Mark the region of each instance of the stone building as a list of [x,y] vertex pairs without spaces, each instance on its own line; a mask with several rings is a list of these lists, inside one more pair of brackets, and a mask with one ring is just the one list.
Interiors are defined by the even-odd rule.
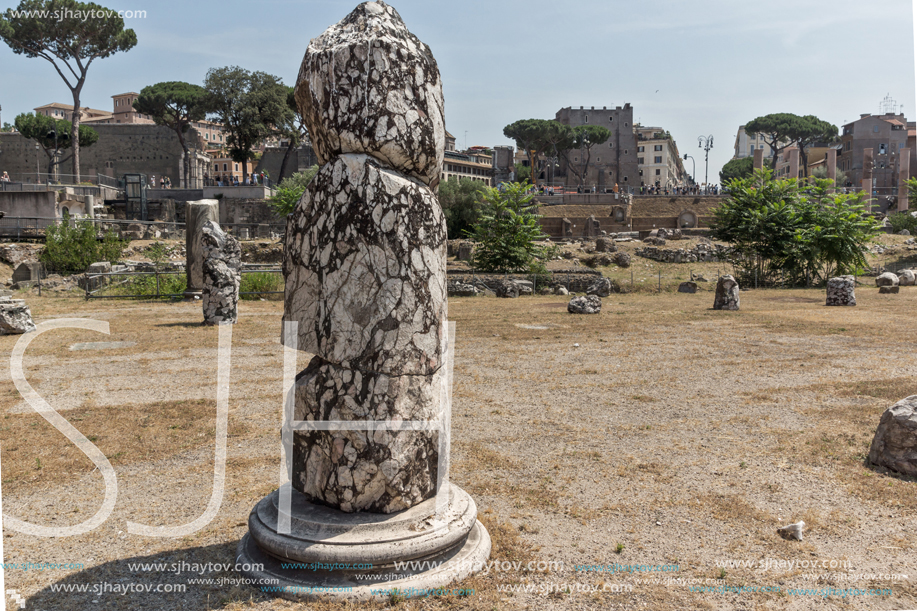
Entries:
[[[773,154],[771,149],[764,138],[761,134],[749,135],[745,132],[745,126],[741,125],[738,129],[734,145],[734,155],[732,159],[735,160],[753,156],[754,150],[759,149],[764,150],[764,159],[769,159]],[[788,142],[783,142],[783,144],[788,144]]]
[[[852,186],[861,186],[863,175],[864,151],[872,148],[873,160],[873,190],[897,192],[898,182],[898,161],[902,150],[908,147],[908,123],[903,114],[887,113],[883,115],[866,114],[861,114],[860,118],[843,126],[841,137],[841,149],[837,159],[837,167],[846,173],[846,180]],[[911,150],[910,157],[912,165],[915,155],[915,151]]]
[[479,151],[467,151],[463,153],[452,150],[445,150],[442,177],[443,181],[451,179],[458,180],[464,178],[482,182],[488,186],[493,186],[493,156]]
[[[169,177],[174,187],[180,186],[184,170],[182,148],[174,131],[166,127],[153,124],[102,124],[91,125],[99,133],[99,140],[90,147],[81,148],[81,173],[85,180],[92,180],[99,174],[118,178],[125,174],[137,173],[155,177],[158,183],[159,177]],[[37,149],[34,141],[28,140],[18,133],[0,133],[0,167],[9,173],[14,181],[36,182],[36,172],[46,172],[47,158],[43,150]],[[193,131],[186,135],[192,155],[191,174],[191,187],[199,187],[209,160],[202,152],[204,144]]]
[[493,160],[493,187],[505,182],[509,182],[515,180],[514,147],[510,146],[495,146]]
[[[563,108],[556,113],[555,120],[563,124],[573,127],[589,124],[603,126],[611,132],[611,137],[603,144],[594,146],[591,152],[590,165],[585,181],[587,187],[596,186],[599,191],[612,187],[617,183],[623,188],[638,188],[640,184],[637,159],[637,146],[633,123],[633,108],[627,102],[623,107],[617,106],[613,109],[606,107],[599,109],[595,107],[575,109],[571,107]],[[565,174],[565,185],[575,187],[578,181],[576,175],[562,164],[558,176]],[[579,151],[571,151],[569,155],[573,163],[580,163]]]
[[[320,165],[310,142],[307,141],[292,150],[288,159],[284,179],[298,172],[302,172],[313,166]],[[280,169],[288,148],[281,142],[281,146],[268,146],[263,150],[262,155],[255,168],[255,173],[265,171],[272,180],[276,181],[280,176]]]
[[639,186],[657,186],[661,188],[670,188],[687,186],[690,182],[676,144],[670,133],[659,127],[645,127],[637,125],[635,129],[637,141],[637,151],[638,173],[640,177]]

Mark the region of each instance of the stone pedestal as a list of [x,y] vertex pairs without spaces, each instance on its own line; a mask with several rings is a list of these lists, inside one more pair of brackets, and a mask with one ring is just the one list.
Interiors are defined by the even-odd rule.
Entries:
[[209,325],[234,324],[237,322],[237,312],[241,275],[241,249],[238,241],[233,237],[223,232],[217,223],[208,220],[202,228],[203,280],[202,300],[204,320],[204,324]]
[[739,310],[739,285],[732,275],[724,275],[719,278],[715,290],[715,299],[713,307],[714,310]]
[[219,200],[212,199],[208,200],[189,201],[186,205],[186,223],[185,227],[186,249],[186,264],[187,286],[184,294],[186,298],[201,297],[204,282],[203,273],[203,265],[204,261],[202,240],[202,230],[207,221],[219,222]]
[[0,335],[22,334],[35,331],[36,327],[32,319],[29,307],[26,305],[24,300],[14,299],[8,296],[4,296],[0,298]]
[[829,279],[827,283],[827,291],[826,306],[856,306],[855,289],[855,280],[853,276],[847,275]]
[[[395,10],[380,1],[361,4],[341,22],[310,42],[294,93],[321,166],[287,221],[283,269],[285,278],[284,323],[296,323],[297,333],[284,333],[283,345],[315,355],[291,389],[292,421],[284,430],[291,484],[258,503],[249,521],[249,535],[239,544],[239,562],[266,566],[244,571],[251,579],[277,579],[287,590],[277,595],[306,600],[323,594],[358,599],[371,597],[370,586],[401,590],[404,596],[420,595],[419,590],[443,586],[483,568],[491,543],[469,496],[448,482],[448,432],[446,224],[435,190],[441,174],[445,137],[440,74],[429,48],[410,33]],[[280,560],[304,563],[373,563],[365,581],[353,571],[291,571],[280,568]],[[404,560],[434,561],[423,571],[396,571],[411,576],[392,581],[393,563]],[[318,586],[348,587],[352,590],[320,591]],[[282,509],[288,495],[293,499],[289,515]]]

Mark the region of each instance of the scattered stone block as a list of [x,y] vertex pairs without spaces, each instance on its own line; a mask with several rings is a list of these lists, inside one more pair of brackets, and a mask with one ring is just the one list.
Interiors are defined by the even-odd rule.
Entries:
[[605,253],[607,252],[612,253],[617,252],[617,247],[613,239],[602,237],[596,239],[595,248],[595,252],[600,253]]
[[900,290],[900,286],[896,285],[894,286],[879,286],[879,294],[898,294]]
[[899,286],[913,286],[917,280],[917,276],[911,269],[905,269],[907,270],[902,270],[897,274],[899,279]]
[[474,243],[465,241],[459,244],[458,254],[457,259],[463,261],[471,261],[473,256],[474,247]]
[[460,282],[458,281],[449,281],[447,285],[448,297],[461,297],[476,296],[478,292],[474,285]]
[[608,297],[614,290],[614,285],[610,279],[605,277],[599,278],[587,288],[587,295],[595,295],[601,297]]
[[504,298],[518,298],[520,294],[520,287],[517,283],[506,280],[504,281],[500,281],[494,285],[493,289],[497,297]]
[[30,282],[37,282],[42,278],[47,276],[40,262],[23,262],[18,265],[14,271],[11,279],[13,283]]
[[575,314],[596,314],[600,313],[602,303],[601,298],[596,295],[587,295],[572,298],[568,304],[568,312]]
[[557,286],[554,291],[556,295],[558,295],[565,296],[569,294],[569,292],[567,288],[563,286]]
[[615,253],[614,262],[617,266],[622,268],[626,268],[630,267],[631,263],[631,258],[629,254],[622,252]]
[[688,282],[683,282],[679,285],[678,290],[679,293],[688,293],[693,294],[697,292],[698,286],[695,282],[691,281],[686,281]]
[[782,527],[777,530],[778,534],[783,538],[789,540],[796,540],[801,541],[803,538],[803,531],[805,524],[804,520],[799,522]]
[[855,289],[855,278],[849,275],[830,278],[827,283],[827,289],[826,306],[856,306]]
[[897,275],[893,273],[889,272],[885,272],[876,277],[876,287],[893,286],[899,286],[900,281]]
[[872,464],[882,466],[901,474],[917,477],[917,395],[913,395],[899,401],[887,409],[882,415],[869,451],[868,459]]
[[35,331],[36,327],[31,316],[30,310],[24,300],[14,299],[7,297],[0,297],[0,335],[22,334]]
[[719,278],[717,284],[715,291],[715,298],[713,308],[715,310],[739,310],[739,285],[732,275],[724,275]]

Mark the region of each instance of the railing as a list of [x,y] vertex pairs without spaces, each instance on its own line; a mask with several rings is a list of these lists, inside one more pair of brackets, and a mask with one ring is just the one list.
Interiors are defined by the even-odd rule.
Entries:
[[[0,222],[0,237],[37,238],[44,236],[45,230],[48,226],[60,223],[63,219],[47,217],[1,217]],[[93,223],[102,231],[106,231],[111,228],[126,229],[130,225],[139,225],[145,230],[152,229],[176,233],[185,230],[185,223],[171,222],[116,219],[106,219],[83,217],[70,217],[70,223],[86,221]],[[227,223],[219,225],[222,229],[241,239],[269,239],[275,234],[283,235],[285,231],[285,223]]]
[[203,186],[208,187],[238,187],[259,186],[263,186],[271,189],[275,188],[274,182],[270,178],[266,177],[262,181],[259,174],[256,182],[252,182],[252,178],[257,175],[249,175],[249,183],[238,182],[238,183],[233,180],[227,179],[206,178],[202,179]]
[[[139,299],[184,298],[186,293],[167,293],[161,291],[160,276],[186,275],[186,271],[182,269],[176,270],[166,270],[118,272],[86,274],[85,287],[85,299]],[[103,295],[99,293],[109,290],[118,285],[126,285],[134,278],[155,276],[155,289],[153,293]],[[282,269],[257,266],[240,269],[240,275],[256,273],[282,274]],[[276,291],[269,290],[265,291],[250,291],[240,292],[239,296],[256,295],[284,294],[283,290]],[[96,278],[124,277],[125,279],[114,283],[101,281],[93,282]],[[96,289],[92,287],[100,284]]]

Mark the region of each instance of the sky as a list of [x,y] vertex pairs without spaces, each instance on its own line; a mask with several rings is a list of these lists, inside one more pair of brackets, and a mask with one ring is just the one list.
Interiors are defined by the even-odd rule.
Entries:
[[[391,0],[411,31],[432,48],[443,78],[448,130],[457,138],[457,147],[514,144],[502,134],[504,126],[521,118],[553,118],[562,107],[633,105],[635,121],[669,130],[681,151],[695,158],[697,182],[704,182],[704,151],[698,148],[698,136],[714,136],[709,158],[709,182],[718,182],[717,172],[732,156],[737,127],[756,117],[777,112],[812,114],[840,126],[864,113],[880,113],[880,103],[888,94],[911,121],[916,118],[912,3],[908,0],[861,1],[772,0],[766,3],[729,0],[627,0],[463,0]],[[136,48],[92,63],[82,97],[82,105],[111,111],[111,96],[163,81],[202,83],[208,68],[234,65],[275,74],[293,86],[308,42],[348,14],[358,4],[353,0],[271,0],[249,1],[97,0],[100,5],[116,10],[146,11],[146,17],[125,20],[138,36]],[[69,91],[48,61],[17,55],[0,42],[0,104],[3,122],[12,122],[16,115],[51,102],[72,103]],[[1,9],[17,7],[0,0]]]

